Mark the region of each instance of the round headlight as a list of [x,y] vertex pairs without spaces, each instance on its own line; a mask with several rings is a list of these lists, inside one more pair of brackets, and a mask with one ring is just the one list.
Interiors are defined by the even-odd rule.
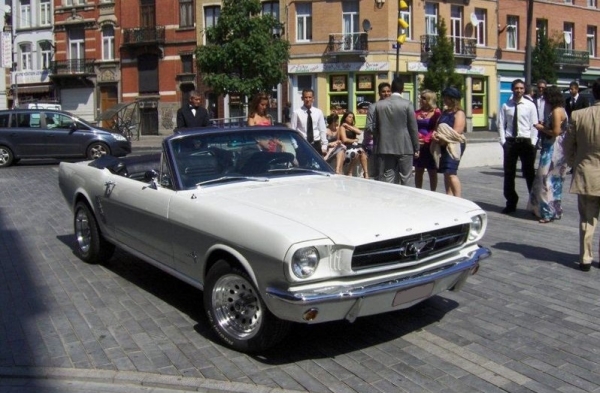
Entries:
[[482,216],[479,215],[471,217],[471,222],[469,236],[469,240],[473,240],[480,236],[481,232],[483,228],[483,221]]
[[295,252],[292,258],[292,270],[294,274],[299,278],[307,278],[311,276],[316,270],[318,265],[319,259],[319,253],[315,247],[307,247],[299,249]]

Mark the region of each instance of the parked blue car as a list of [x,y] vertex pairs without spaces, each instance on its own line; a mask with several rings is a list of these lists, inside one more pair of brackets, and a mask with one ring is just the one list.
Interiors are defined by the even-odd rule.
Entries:
[[80,158],[95,159],[105,155],[120,157],[131,153],[131,142],[124,136],[92,125],[68,112],[39,108],[41,109],[26,109],[4,110],[0,111],[0,168],[9,166],[23,158]]

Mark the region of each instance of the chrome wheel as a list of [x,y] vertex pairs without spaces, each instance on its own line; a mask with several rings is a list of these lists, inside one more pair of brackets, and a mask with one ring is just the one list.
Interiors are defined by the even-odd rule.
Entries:
[[217,280],[213,288],[211,305],[214,312],[216,322],[226,334],[235,339],[240,340],[246,340],[256,335],[261,326],[263,313],[259,299],[254,286],[248,281],[242,277],[234,274],[229,274],[221,277]]
[[85,209],[78,209],[76,213],[74,225],[76,238],[79,248],[83,254],[86,254],[90,251],[91,237],[92,239],[90,223],[87,215]]
[[102,156],[110,154],[108,147],[105,144],[101,143],[94,143],[88,148],[87,155],[89,159],[96,159],[102,157]]

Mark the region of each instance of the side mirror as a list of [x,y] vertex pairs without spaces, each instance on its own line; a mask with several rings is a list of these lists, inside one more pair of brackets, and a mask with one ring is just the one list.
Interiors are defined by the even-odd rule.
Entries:
[[144,173],[144,181],[150,183],[149,187],[153,189],[157,189],[158,187],[157,181],[158,177],[159,176],[157,171],[153,169],[149,170]]
[[77,124],[76,122],[72,122],[69,127],[70,131],[73,132],[77,130],[78,129]]

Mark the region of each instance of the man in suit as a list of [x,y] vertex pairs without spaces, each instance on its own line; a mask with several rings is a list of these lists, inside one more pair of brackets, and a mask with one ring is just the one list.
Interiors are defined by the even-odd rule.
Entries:
[[191,91],[189,94],[189,104],[185,105],[177,111],[176,122],[177,128],[206,127],[210,125],[208,110],[201,106],[202,98],[199,92],[195,91]]
[[[371,104],[368,109],[363,144],[369,155],[368,160],[369,177],[373,179],[378,180],[379,173],[378,160],[374,152],[373,130],[372,129],[375,125],[374,117],[375,115],[375,104]],[[381,82],[378,86],[379,100],[383,100],[388,98],[392,95],[390,82]]]
[[517,170],[517,162],[521,160],[521,169],[527,185],[528,190],[530,194],[535,176],[535,163],[536,151],[535,147],[538,137],[538,131],[534,125],[538,124],[538,119],[536,107],[531,101],[524,98],[525,88],[524,80],[516,79],[511,84],[513,97],[503,104],[498,114],[498,121],[497,125],[499,136],[499,140],[503,148],[503,159],[504,181],[503,191],[506,199],[506,206],[502,211],[503,215],[515,212],[519,198],[515,188],[515,181]]
[[579,233],[580,252],[579,257],[581,271],[589,271],[593,258],[592,246],[594,234],[600,212],[600,158],[597,153],[600,149],[600,77],[593,82],[592,93],[596,101],[593,106],[575,111],[570,119],[570,125],[563,143],[564,151],[567,162],[573,169],[573,174],[570,192],[578,195],[578,209],[580,218]]
[[543,79],[537,80],[537,92],[532,96],[534,104],[536,105],[538,118],[541,125],[549,115],[551,111],[550,105],[546,105],[544,94],[547,84],[547,82]]
[[392,81],[391,88],[392,93],[389,98],[378,101],[375,105],[374,115],[371,124],[367,124],[367,128],[372,130],[374,141],[374,152],[377,156],[379,171],[378,181],[406,185],[412,173],[413,157],[418,157],[419,151],[418,129],[415,114],[412,103],[401,96],[405,84],[400,78],[396,78]]
[[570,97],[566,98],[565,103],[565,109],[569,118],[571,117],[573,111],[589,107],[590,105],[588,101],[585,97],[579,95],[579,86],[576,81],[572,81],[569,86]]

